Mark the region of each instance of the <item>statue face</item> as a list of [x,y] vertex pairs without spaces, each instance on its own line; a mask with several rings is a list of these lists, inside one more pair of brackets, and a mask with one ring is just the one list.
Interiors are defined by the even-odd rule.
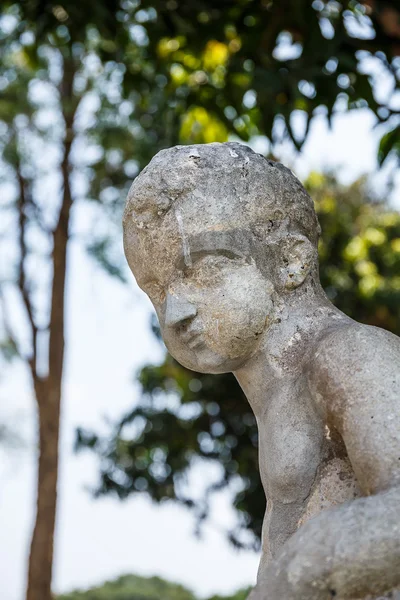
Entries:
[[174,248],[172,242],[165,248],[166,237],[151,242],[152,260],[147,252],[137,255],[133,269],[140,286],[149,296],[157,312],[164,341],[168,349],[177,361],[192,370],[208,373],[219,373],[233,371],[241,367],[258,348],[261,336],[271,315],[273,286],[260,271],[252,258],[238,251],[232,235],[208,232],[182,238],[180,246]]
[[[278,296],[301,285],[315,259],[316,249],[301,232],[309,231],[312,238],[317,238],[317,221],[311,200],[298,181],[289,170],[258,155],[243,145],[228,143],[177,147],[159,152],[134,182],[129,193],[124,216],[124,243],[127,260],[140,286],[149,296],[157,312],[164,340],[170,352],[181,364],[196,371],[218,373],[237,370],[256,352],[267,323],[272,321],[275,289]],[[292,232],[299,233],[292,241]]]

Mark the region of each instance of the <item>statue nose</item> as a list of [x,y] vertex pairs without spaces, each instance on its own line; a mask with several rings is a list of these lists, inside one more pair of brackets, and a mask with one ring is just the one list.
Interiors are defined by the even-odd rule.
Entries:
[[166,302],[165,325],[171,327],[176,325],[190,318],[193,318],[197,313],[196,307],[183,297],[174,295],[168,293],[167,296]]

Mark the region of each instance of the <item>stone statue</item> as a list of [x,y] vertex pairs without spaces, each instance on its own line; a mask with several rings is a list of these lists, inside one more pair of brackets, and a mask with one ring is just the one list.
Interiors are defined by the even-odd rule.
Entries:
[[185,367],[204,373],[233,372],[246,395],[256,417],[259,431],[259,465],[267,501],[262,540],[262,555],[256,587],[250,595],[251,600],[300,600],[400,598],[400,339],[385,330],[357,323],[332,306],[319,282],[317,245],[320,229],[310,196],[290,170],[238,143],[179,146],[159,152],[135,180],[129,193],[124,216],[124,238],[126,257],[140,287],[149,295],[157,313],[164,341],[171,354]]

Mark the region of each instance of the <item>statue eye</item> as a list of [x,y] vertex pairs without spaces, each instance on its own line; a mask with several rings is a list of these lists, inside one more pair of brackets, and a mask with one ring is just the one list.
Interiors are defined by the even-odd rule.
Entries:
[[203,252],[193,253],[192,256],[193,264],[203,261],[210,265],[217,266],[221,265],[230,261],[240,261],[244,258],[235,253],[228,250],[216,250],[218,251]]
[[223,254],[211,255],[208,260],[206,264],[207,268],[214,272],[215,271],[221,271],[227,268],[231,268],[243,264],[244,259],[228,252]]

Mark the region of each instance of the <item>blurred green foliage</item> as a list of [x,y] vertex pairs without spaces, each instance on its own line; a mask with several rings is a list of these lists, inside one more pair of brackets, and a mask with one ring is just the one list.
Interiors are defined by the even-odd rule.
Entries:
[[[168,355],[160,366],[145,366],[138,375],[143,393],[140,403],[116,425],[113,435],[103,438],[87,431],[79,430],[77,442],[78,447],[89,447],[98,454],[101,462],[101,471],[97,494],[114,494],[121,498],[137,493],[146,493],[156,502],[173,500],[193,510],[199,526],[209,513],[211,494],[230,487],[238,522],[227,534],[232,543],[238,546],[258,548],[265,507],[265,498],[258,473],[257,428],[253,414],[233,375],[202,375],[186,370]],[[385,202],[376,200],[363,178],[348,186],[341,185],[334,176],[312,173],[305,183],[315,203],[322,229],[319,251],[321,280],[324,288],[335,305],[354,319],[400,334],[400,214],[389,209]],[[219,480],[208,481],[202,498],[190,496],[184,484],[186,476],[199,459],[219,466]]]
[[158,577],[146,578],[133,575],[126,575],[112,581],[107,582],[100,586],[84,591],[77,591],[64,595],[58,596],[56,600],[161,600],[195,600],[194,595],[182,586],[170,583]]
[[[139,10],[151,9],[151,17],[142,24],[148,37],[151,56],[159,58],[167,76],[184,90],[193,112],[207,110],[208,116],[213,115],[225,129],[245,139],[260,132],[274,141],[287,137],[300,149],[306,138],[314,114],[325,114],[329,122],[336,111],[370,107],[380,124],[389,122],[390,129],[398,123],[398,113],[392,97],[378,94],[376,89],[375,68],[385,73],[394,91],[399,89],[399,30],[389,23],[399,17],[399,5],[394,1],[375,3],[352,0],[240,0],[236,2],[201,0],[187,2],[142,0]],[[211,141],[203,137],[199,140],[201,127],[196,131],[191,125],[192,118],[185,120],[184,132],[197,141]],[[395,127],[393,136],[387,139],[385,152],[390,150],[400,137]],[[302,121],[301,129],[294,125],[294,114]],[[218,129],[214,120],[213,129]]]
[[[196,600],[196,598],[192,593],[182,586],[168,582],[158,577],[145,578],[133,575],[126,575],[112,581],[107,582],[100,586],[84,591],[76,591],[65,595],[57,596],[57,600]],[[219,596],[214,596],[208,600],[245,600],[249,590],[242,590],[237,592],[234,596],[225,597]]]
[[[18,34],[25,35],[28,31],[34,36],[26,46],[26,52],[34,60],[36,44],[47,43],[59,49],[93,50],[103,64],[111,62],[120,73],[125,98],[138,93],[143,108],[147,105],[146,119],[154,128],[161,124],[190,142],[223,141],[230,132],[244,139],[257,134],[265,135],[275,142],[287,136],[299,149],[306,138],[313,115],[323,113],[330,120],[337,111],[369,107],[379,123],[385,124],[380,155],[382,161],[391,150],[399,148],[398,112],[393,93],[380,94],[378,83],[384,77],[392,93],[399,89],[400,57],[399,5],[396,0],[369,2],[361,0],[221,0],[217,3],[212,0],[110,0],[96,3],[91,0],[79,5],[73,0],[65,0],[60,4],[46,0],[30,0],[18,3],[7,1],[3,3],[6,11],[19,19]],[[156,89],[159,93],[157,102],[168,99],[168,118],[152,109]],[[293,120],[295,114],[302,127],[296,127]]]
[[248,589],[243,589],[238,591],[237,593],[232,596],[226,597],[228,596],[223,596],[217,595],[210,598],[207,600],[246,600],[248,597],[251,588],[246,588]]
[[[7,192],[2,197],[2,241],[11,249],[2,282],[1,301],[12,299],[11,288],[19,290],[28,327],[22,334],[1,313],[0,350],[5,361],[19,355],[39,378],[46,371],[51,295],[51,281],[57,266],[51,249],[64,205],[74,206],[74,218],[64,224],[68,239],[73,235],[107,272],[124,280],[119,241],[121,206],[130,182],[159,149],[178,143],[224,141],[231,135],[247,140],[256,135],[267,136],[273,145],[289,138],[298,150],[306,140],[313,117],[323,113],[330,122],[336,112],[369,107],[382,130],[379,161],[400,149],[398,115],[395,103],[400,71],[398,19],[399,10],[397,1],[371,2],[352,0],[186,0],[110,0],[106,2],[31,0],[20,2],[3,0],[0,18],[0,174]],[[134,492],[146,492],[155,500],[173,499],[194,509],[199,523],[207,516],[210,494],[231,484],[236,486],[234,502],[239,517],[237,527],[229,533],[232,543],[257,545],[265,503],[257,473],[257,435],[254,419],[232,377],[195,376],[167,358],[160,367],[146,367],[139,376],[144,392],[142,404],[123,420],[110,441],[80,431],[80,442],[96,449],[103,459],[99,493],[115,492],[122,498]],[[399,289],[399,218],[378,204],[361,202],[365,191],[360,183],[346,191],[332,178],[310,180],[325,234],[320,248],[322,281],[329,295],[341,309],[358,319],[398,331]],[[184,493],[180,482],[198,457],[220,464],[222,474],[199,502]],[[383,97],[376,72],[394,93]],[[82,206],[88,222],[81,230],[77,217]],[[126,437],[127,426],[133,427],[136,434]]]

